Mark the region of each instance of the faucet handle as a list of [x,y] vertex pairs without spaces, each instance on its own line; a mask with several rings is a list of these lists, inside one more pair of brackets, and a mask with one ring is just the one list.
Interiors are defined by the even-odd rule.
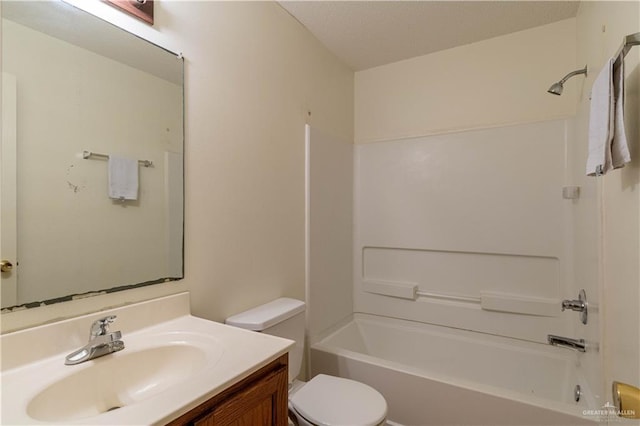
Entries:
[[580,319],[583,324],[587,324],[588,314],[588,309],[586,297],[586,293],[584,289],[581,289],[577,300],[563,300],[561,304],[561,310],[564,311],[568,309],[575,311],[580,312]]
[[98,336],[105,335],[109,333],[109,325],[115,321],[117,317],[115,315],[111,315],[97,320],[92,324],[90,331],[90,338],[94,338]]

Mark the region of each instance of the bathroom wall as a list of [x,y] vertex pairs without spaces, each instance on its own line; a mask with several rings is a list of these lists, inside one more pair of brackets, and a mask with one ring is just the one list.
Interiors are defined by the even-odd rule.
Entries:
[[305,122],[350,141],[353,137],[353,73],[331,54],[296,21],[275,3],[195,2],[176,10],[175,19],[184,24],[180,35],[187,61],[187,132],[186,277],[192,297],[193,312],[197,315],[217,320],[280,296],[304,299],[305,264],[304,189],[305,163]]
[[[87,274],[93,276],[91,289],[103,289],[169,277],[168,244],[149,244],[149,237],[169,235],[163,207],[166,203],[164,155],[172,150],[182,157],[182,87],[173,83],[10,21],[3,24],[3,71],[17,76],[17,149],[18,153],[17,176],[21,188],[17,195],[18,223],[18,252],[20,266],[17,304],[87,292]],[[108,170],[106,161],[81,159],[83,150],[147,159],[154,162],[154,168],[139,167],[139,199],[136,203],[116,204],[107,195]],[[138,93],[134,100],[122,101],[124,93]],[[70,127],[68,117],[75,117],[83,125]],[[77,241],[97,241],[90,250]],[[42,67],[43,55],[46,55],[47,68]],[[99,108],[94,103],[96,98],[102,99]],[[105,132],[105,122],[113,130]],[[176,181],[181,188],[181,172]],[[103,225],[114,224],[116,230]],[[43,52],[39,57],[32,52]],[[57,283],[51,286],[52,277]]]
[[625,104],[626,132],[633,161],[623,169],[614,171],[599,179],[584,176],[587,151],[587,136],[590,105],[588,92],[607,59],[620,47],[624,36],[640,31],[640,2],[581,2],[577,17],[577,56],[579,66],[586,63],[590,69],[585,84],[587,89],[578,100],[575,124],[575,142],[571,147],[571,174],[574,184],[581,187],[581,198],[576,201],[573,213],[574,227],[574,254],[576,266],[575,292],[584,287],[596,308],[587,327],[577,327],[576,333],[584,334],[587,339],[600,342],[600,351],[585,358],[585,371],[593,373],[602,362],[604,379],[600,387],[600,400],[602,404],[612,400],[611,381],[616,380],[640,386],[640,241],[640,113],[640,48],[632,48],[625,60]]
[[186,131],[185,279],[181,282],[111,295],[94,300],[36,309],[41,312],[8,314],[2,317],[3,331],[109,306],[186,290],[191,292],[193,314],[213,320],[221,320],[230,315],[280,296],[305,298],[305,168],[304,125],[308,123],[345,140],[353,140],[353,73],[329,52],[305,28],[274,2],[157,2],[154,27],[147,26],[101,2],[75,0],[75,4],[173,51],[182,52],[185,58],[185,83]]
[[358,72],[355,77],[355,142],[360,143],[420,136],[469,129],[490,127],[567,117],[575,114],[576,98],[583,84],[578,80],[569,82],[562,97],[549,96],[546,91],[549,86],[575,67],[575,18],[550,24]]

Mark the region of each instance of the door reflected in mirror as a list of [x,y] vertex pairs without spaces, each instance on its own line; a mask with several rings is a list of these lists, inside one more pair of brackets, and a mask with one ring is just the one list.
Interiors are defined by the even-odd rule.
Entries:
[[[174,54],[63,2],[2,2],[2,56],[3,89],[1,257],[13,264],[12,270],[2,273],[2,309],[18,305],[34,306],[68,300],[75,296],[95,292],[109,292],[183,278],[183,59]],[[116,184],[136,195],[117,198],[111,191]],[[149,168],[137,160],[150,161]]]

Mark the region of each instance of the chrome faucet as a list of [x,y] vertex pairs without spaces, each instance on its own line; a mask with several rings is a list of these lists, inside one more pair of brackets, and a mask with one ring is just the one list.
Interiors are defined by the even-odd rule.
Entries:
[[560,346],[569,348],[577,350],[581,352],[586,352],[586,344],[584,339],[576,339],[568,338],[560,336],[552,335],[548,335],[548,343],[554,346]]
[[96,321],[91,325],[89,342],[83,347],[66,356],[65,361],[65,365],[74,365],[112,353],[124,349],[125,345],[121,339],[122,335],[120,331],[110,332],[108,326],[116,320],[116,315],[104,317]]

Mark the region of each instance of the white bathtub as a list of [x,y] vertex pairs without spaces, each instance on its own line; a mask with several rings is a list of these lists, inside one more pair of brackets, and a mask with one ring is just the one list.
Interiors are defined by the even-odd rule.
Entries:
[[[597,425],[594,420],[582,415],[583,410],[595,407],[585,381],[577,375],[578,355],[572,351],[529,342],[438,326],[356,313],[352,321],[311,347],[311,375],[323,373],[350,378],[369,384],[380,391],[388,399],[390,424],[413,425],[441,425],[446,424],[477,425]],[[581,385],[583,395],[579,403],[573,400],[575,384]]]

